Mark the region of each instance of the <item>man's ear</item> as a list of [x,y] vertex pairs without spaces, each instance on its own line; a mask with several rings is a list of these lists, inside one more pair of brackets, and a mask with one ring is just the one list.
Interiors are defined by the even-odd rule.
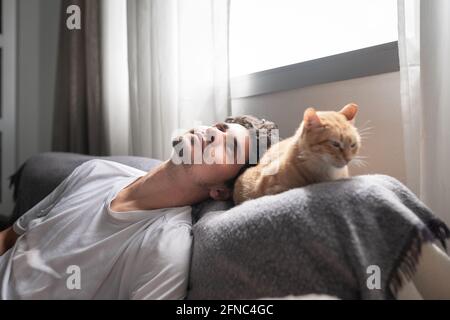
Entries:
[[212,199],[220,201],[224,201],[230,199],[231,195],[231,189],[225,186],[219,186],[211,188],[209,194]]

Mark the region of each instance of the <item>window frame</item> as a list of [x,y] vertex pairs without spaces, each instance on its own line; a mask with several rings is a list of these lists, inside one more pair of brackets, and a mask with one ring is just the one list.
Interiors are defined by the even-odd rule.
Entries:
[[395,41],[386,43],[356,50],[298,63],[231,78],[230,80],[231,94],[232,99],[242,98],[302,88],[310,86],[376,75],[385,73],[396,72],[400,70],[398,50],[398,41]]

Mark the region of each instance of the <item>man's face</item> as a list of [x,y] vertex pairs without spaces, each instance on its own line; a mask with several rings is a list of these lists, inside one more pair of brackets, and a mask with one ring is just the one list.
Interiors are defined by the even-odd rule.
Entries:
[[202,126],[190,130],[183,135],[175,139],[173,143],[175,155],[182,166],[186,169],[190,179],[196,184],[201,186],[210,187],[223,185],[227,181],[235,177],[248,160],[249,154],[249,133],[246,128],[238,124],[221,122],[211,126]]

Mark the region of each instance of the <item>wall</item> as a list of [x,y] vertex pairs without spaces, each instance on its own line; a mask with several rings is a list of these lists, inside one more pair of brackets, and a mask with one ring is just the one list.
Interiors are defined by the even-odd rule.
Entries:
[[52,125],[57,54],[58,30],[60,0],[18,0],[18,72],[17,143],[17,167],[35,153],[49,151],[51,146],[51,129]]
[[300,123],[305,109],[309,107],[315,107],[320,110],[337,110],[349,102],[355,102],[361,107],[357,119],[357,127],[373,127],[372,133],[364,143],[360,154],[367,157],[368,166],[363,168],[351,167],[352,174],[381,173],[391,175],[405,183],[405,176],[403,142],[403,135],[401,117],[400,90],[400,74],[396,72],[368,77],[314,86],[288,91],[246,98],[242,98],[233,100],[232,107],[233,114],[251,114],[274,121],[280,126],[280,137],[287,137],[293,134]]

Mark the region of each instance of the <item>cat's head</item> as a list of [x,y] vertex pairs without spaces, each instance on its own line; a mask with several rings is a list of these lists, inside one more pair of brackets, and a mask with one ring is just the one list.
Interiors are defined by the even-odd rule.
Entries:
[[300,140],[302,147],[302,151],[337,168],[341,168],[347,165],[357,154],[361,146],[361,138],[354,124],[354,122],[358,109],[356,104],[350,103],[338,112],[330,111],[322,112],[318,112],[313,108],[308,108],[304,113],[304,118],[300,128]]

